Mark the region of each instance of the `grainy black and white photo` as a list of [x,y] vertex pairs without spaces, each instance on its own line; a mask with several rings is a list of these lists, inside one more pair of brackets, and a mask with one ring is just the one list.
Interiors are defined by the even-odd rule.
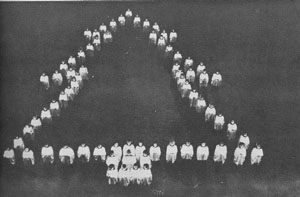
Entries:
[[31,197],[50,196],[60,197],[111,196],[145,197],[150,196],[199,197],[300,197],[300,1],[296,0],[122,0],[91,0],[85,1],[0,1],[1,123],[0,148],[1,152],[0,196],[27,196]]

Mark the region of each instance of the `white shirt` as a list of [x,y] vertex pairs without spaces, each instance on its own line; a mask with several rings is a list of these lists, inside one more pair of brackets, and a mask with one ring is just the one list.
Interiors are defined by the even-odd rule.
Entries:
[[98,31],[94,31],[93,34],[94,39],[97,35],[100,39],[100,33]]
[[86,156],[89,160],[90,156],[90,148],[87,146],[79,146],[77,151],[77,155],[79,159],[81,156]]
[[129,18],[130,17],[132,17],[132,11],[131,10],[127,10],[125,13],[125,16]]
[[150,167],[151,167],[151,163],[150,156],[147,155],[147,156],[142,155],[140,158],[140,166],[142,167],[145,165],[143,164],[148,164],[149,166]]
[[122,15],[118,17],[118,20],[119,22],[122,26],[125,25],[125,20],[126,22],[124,15],[123,17]]
[[241,156],[246,157],[246,150],[247,149],[238,147],[235,149],[234,156],[235,158]]
[[133,155],[135,155],[135,148],[133,144],[127,145],[129,144],[125,144],[123,147],[123,155],[126,155],[128,150],[130,150],[130,153]]
[[55,109],[58,110],[59,108],[59,104],[56,100],[55,102],[51,102],[50,104],[50,108],[51,110]]
[[76,74],[75,77],[75,78],[78,83],[82,81],[82,76],[80,74]]
[[196,105],[197,107],[201,108],[205,108],[207,106],[206,102],[203,98],[199,98],[198,100],[197,98]]
[[210,108],[212,107],[207,107],[206,112],[205,110],[205,115],[216,115],[216,109],[214,107]]
[[191,85],[189,83],[185,83],[182,87],[182,90],[187,90],[185,91],[191,90]]
[[162,37],[161,36],[158,40],[158,41],[157,45],[161,46],[166,45],[166,42],[164,38]]
[[89,30],[85,30],[84,32],[84,36],[89,37],[89,39],[92,35],[92,32]]
[[199,98],[198,97],[198,92],[191,91],[189,95],[189,99],[191,100]]
[[150,22],[145,20],[143,23],[143,27],[146,28],[150,27]]
[[54,152],[52,146],[44,147],[46,146],[44,146],[41,151],[41,154],[42,158],[46,156],[50,156],[53,157],[54,156]]
[[72,96],[70,95],[74,95],[74,90],[71,88],[65,88],[65,93],[68,97],[68,98]]
[[170,32],[170,37],[169,35],[170,39],[171,40],[177,39],[177,33],[175,32]]
[[15,138],[13,142],[15,150],[17,147],[21,147],[24,148],[24,144],[23,139],[19,137],[20,138]]
[[209,77],[207,73],[201,73],[199,77],[199,82],[201,83],[205,81],[208,82],[209,81]]
[[233,133],[237,131],[237,125],[235,122],[234,124],[228,123],[227,127],[227,131],[228,131]]
[[112,146],[111,149],[117,157],[121,158],[122,156],[122,148],[120,146],[114,147],[116,146]]
[[157,32],[161,31],[160,30],[160,28],[158,24],[154,24],[153,26],[153,30],[155,30]]
[[38,127],[42,125],[40,118],[33,118],[30,123],[33,127]]
[[191,59],[186,59],[184,65],[189,66],[187,67],[191,67],[193,64],[193,60]]
[[49,77],[46,75],[41,75],[40,78],[40,82],[43,83],[49,83]]
[[63,80],[61,73],[53,73],[52,78],[53,81],[58,81],[56,80],[61,81]]
[[260,158],[264,156],[263,149],[259,148],[259,149],[256,147],[254,147],[251,152],[251,162],[252,164],[256,163],[258,157],[259,158]]
[[222,116],[220,116],[219,115],[215,117],[215,124],[219,124],[224,125],[225,121],[223,114]]
[[60,70],[68,70],[68,66],[65,62],[64,65],[62,62],[60,65]]
[[165,40],[167,43],[168,39],[168,34],[166,32],[162,32],[161,35]]
[[168,52],[166,53],[171,52],[173,51],[173,47],[171,45],[167,45],[169,46],[166,46],[165,52]]
[[219,74],[214,73],[212,77],[212,82],[217,80],[221,82],[222,80],[222,76]]
[[85,57],[85,55],[84,51],[78,51],[77,55],[79,56],[77,57]]
[[69,57],[68,62],[69,66],[71,64],[76,64],[76,61],[75,57]]
[[110,178],[118,179],[119,174],[117,169],[109,170],[108,168],[106,175],[109,179]]
[[190,155],[192,158],[194,154],[193,146],[191,145],[187,146],[186,144],[183,144],[181,148],[181,154],[182,156],[186,155]]
[[151,158],[152,159],[153,159],[153,155],[156,154],[159,156],[161,155],[161,149],[158,145],[157,147],[151,146],[149,150],[149,154]]
[[106,32],[107,30],[107,26],[105,24],[101,24],[99,28],[100,32]]
[[68,147],[65,148],[64,146],[63,148],[61,148],[59,152],[59,156],[62,157],[68,156],[69,157],[73,160],[75,158],[75,154],[72,148]]
[[156,44],[157,38],[157,34],[155,32],[151,32],[149,35],[149,39],[154,41]]
[[[60,94],[59,97],[59,101],[68,101],[68,97],[67,94],[63,93],[65,94]],[[50,107],[51,109],[51,106]]]
[[246,136],[246,137],[242,135],[241,135],[239,139],[239,143],[244,143],[246,148],[248,148],[250,143],[250,139],[249,136]]
[[196,69],[197,73],[197,75],[201,75],[199,74],[202,73],[206,68],[207,67],[203,64],[201,65],[200,63],[197,67],[197,71]]
[[112,164],[117,168],[119,163],[119,158],[116,156],[108,156],[106,160],[107,167],[108,166]]
[[111,29],[112,29],[116,28],[117,24],[116,25],[116,21],[110,21],[110,25]]
[[15,158],[14,150],[12,149],[8,150],[5,150],[3,156],[3,157],[7,159],[11,159]]
[[112,39],[112,34],[108,31],[106,31],[103,36],[104,41],[105,40],[110,39]]
[[24,159],[28,159],[32,160],[33,165],[34,163],[34,155],[32,150],[26,151],[24,150],[22,154],[22,158]]
[[79,88],[79,84],[78,81],[73,81],[73,79],[70,83],[71,88],[75,88],[73,89]]
[[51,114],[49,109],[45,110],[42,110],[41,113],[41,119],[47,118],[51,118]]
[[172,72],[177,71],[180,69],[180,65],[177,63],[175,64],[174,64],[172,68]]
[[24,135],[28,133],[29,134],[33,134],[34,132],[34,131],[33,127],[31,127],[28,125],[26,125],[23,129],[23,135]]
[[207,160],[209,156],[209,150],[208,146],[203,146],[205,147],[201,146],[198,146],[197,151],[197,160]]
[[225,146],[216,145],[215,151],[214,154],[214,161],[218,161],[222,160],[224,163],[227,157],[227,146],[223,145]]
[[76,72],[74,71],[76,70],[71,69],[73,70],[69,69],[67,71],[66,77],[69,79],[73,77],[75,77]]
[[167,148],[166,153],[167,155],[172,154],[177,154],[178,152],[178,150],[177,145],[172,145],[174,146],[168,145]]
[[139,24],[141,22],[141,18],[137,16],[136,16],[133,21],[134,24]]
[[97,147],[94,148],[93,155],[96,156],[106,156],[106,151],[105,147],[102,146],[101,148]]
[[86,50],[90,50],[94,51],[94,46],[90,44],[89,43],[86,47]]
[[182,55],[179,53],[175,53],[174,56],[173,60],[174,58],[174,60],[178,60],[182,59]]
[[141,145],[143,146],[138,146],[140,145],[136,146],[135,151],[136,157],[139,158],[143,153],[146,149],[145,146]]
[[187,70],[186,75],[187,80],[188,79],[191,78],[195,78],[195,71],[193,70]]
[[81,76],[86,75],[84,74],[88,74],[88,70],[87,67],[80,67],[79,72]]

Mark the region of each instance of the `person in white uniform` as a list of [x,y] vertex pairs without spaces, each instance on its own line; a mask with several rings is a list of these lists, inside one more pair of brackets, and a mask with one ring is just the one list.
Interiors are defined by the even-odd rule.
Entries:
[[108,166],[107,172],[106,175],[108,179],[108,184],[111,185],[116,185],[118,181],[119,174],[117,168],[115,168],[115,166],[111,164],[112,165]]
[[66,76],[68,83],[70,83],[73,77],[75,77],[76,72],[75,71],[73,68],[69,68],[67,71]]
[[125,155],[126,154],[129,149],[131,151],[129,152],[133,155],[135,155],[135,149],[134,145],[133,145],[131,140],[127,140],[126,144],[123,146],[123,155]]
[[214,128],[216,131],[220,131],[222,130],[225,123],[225,119],[223,115],[220,113],[215,117],[214,124]]
[[189,68],[193,67],[193,58],[192,60],[189,56],[186,60],[185,58],[184,67],[184,72],[186,72],[190,69]]
[[177,32],[175,32],[174,28],[171,33],[170,31],[170,37],[169,35],[170,41],[170,43],[175,43],[177,40]]
[[118,18],[118,21],[121,27],[125,26],[126,21],[125,17],[121,14]]
[[47,143],[46,145],[42,147],[41,152],[41,156],[44,164],[45,163],[49,163],[53,164],[54,162],[54,152],[53,147],[48,145]]
[[92,36],[92,32],[87,28],[84,32],[84,36],[86,41],[89,42],[91,40]]
[[173,56],[174,50],[173,46],[171,45],[167,45],[165,49],[165,57],[169,57],[168,58]]
[[125,11],[125,17],[129,19],[131,18],[133,14],[131,10],[130,9],[127,9],[126,13]]
[[192,107],[196,107],[196,103],[199,95],[198,92],[197,93],[195,89],[194,89],[190,92],[189,97],[189,106]]
[[101,49],[101,41],[100,37],[96,36],[94,39],[92,44],[93,44],[95,50],[99,52]]
[[109,166],[113,165],[115,168],[116,169],[118,169],[120,159],[119,161],[119,158],[115,155],[114,151],[111,151],[109,155],[107,156],[106,161],[106,165]]
[[154,143],[150,148],[149,151],[149,155],[152,162],[156,162],[160,161],[161,152],[161,148],[156,144],[158,143]]
[[22,157],[24,165],[29,166],[35,165],[35,159],[33,151],[28,148],[25,148],[22,154]]
[[68,60],[68,63],[69,67],[70,67],[74,69],[76,69],[76,58],[71,55],[70,56]]
[[215,119],[216,114],[216,110],[214,106],[212,104],[208,104],[210,105],[206,108],[205,113],[205,122],[214,121]]
[[66,145],[67,146],[62,147],[59,152],[59,158],[62,164],[64,164],[68,165],[73,164],[75,156],[74,150],[70,147]]
[[240,137],[238,141],[238,143],[243,143],[246,149],[248,149],[250,144],[250,139],[247,133],[245,132],[241,135],[240,136]]
[[259,144],[256,144],[256,147],[253,148],[251,152],[251,165],[260,165],[262,158],[264,155],[263,150]]
[[237,125],[233,119],[231,122],[227,124],[227,134],[228,140],[232,141],[233,140],[234,140],[236,135],[237,129]]
[[152,167],[151,162],[150,156],[148,155],[146,151],[145,150],[140,158],[140,167],[145,166],[143,165],[148,164],[149,168],[151,168]]
[[139,15],[136,15],[133,21],[133,26],[136,30],[137,29],[141,28],[141,17],[140,19]]
[[99,30],[101,34],[102,32],[102,34],[107,31],[107,27],[104,23],[100,23],[102,24],[99,26]]
[[118,176],[119,180],[119,183],[123,186],[128,187],[130,183],[130,171],[124,163],[119,170],[119,178]]
[[105,162],[106,158],[106,153],[107,155],[105,147],[103,147],[100,143],[98,146],[94,148],[93,154],[95,161],[100,161]]
[[18,150],[23,152],[23,151],[25,147],[23,139],[21,137],[17,136],[13,141],[13,145],[14,149]]
[[54,117],[59,117],[60,115],[60,109],[59,102],[55,100],[52,100],[51,104],[50,102],[50,112],[53,118]]
[[9,148],[8,148],[4,151],[3,156],[3,158],[8,161],[8,163],[12,164],[10,165],[15,165],[16,162],[15,157],[15,153],[13,149]]
[[59,73],[56,69],[52,76],[52,81],[55,86],[61,86],[63,81],[63,78],[61,73]]
[[40,130],[42,126],[42,122],[40,118],[36,116],[33,116],[32,121],[31,119],[30,125],[32,125],[35,132]]
[[35,134],[34,129],[32,125],[25,125],[25,127],[23,129],[23,135],[25,140],[27,139],[34,140],[34,138]]
[[217,73],[214,73],[211,79],[211,85],[215,87],[219,87],[222,83],[222,77],[220,73],[219,72],[215,72]]
[[204,62],[200,62],[200,63],[197,67],[196,72],[196,76],[198,76],[199,77],[201,73],[205,70],[206,70],[206,66],[202,63]]
[[164,51],[166,46],[166,42],[163,36],[160,36],[157,42],[158,49],[162,51]]
[[44,73],[40,76],[40,81],[42,85],[43,85],[46,90],[48,90],[50,87],[49,77]]
[[181,64],[182,58],[182,56],[180,52],[178,51],[174,54],[173,59],[174,63],[176,63]]
[[80,90],[79,85],[79,83],[77,82],[75,77],[73,77],[70,83],[70,85],[73,90],[74,94],[77,95],[79,94],[79,88]]
[[67,87],[66,87],[64,91],[68,98],[68,101],[73,101],[75,96],[74,90],[72,89],[70,85]]
[[122,148],[118,145],[120,144],[116,143],[111,147],[111,151],[113,151],[115,156],[117,157],[119,161],[121,161],[122,153]]
[[190,93],[192,89],[191,85],[186,79],[185,83],[181,86],[181,98],[188,98]]
[[141,184],[147,186],[151,185],[152,181],[152,173],[150,168],[148,164],[146,164],[141,168],[140,172]]
[[191,67],[187,70],[186,75],[186,79],[192,84],[194,84],[195,80],[195,72]]
[[79,160],[80,161],[84,163],[86,163],[90,161],[90,149],[87,145],[83,143],[84,144],[81,144],[78,148],[77,152],[77,156]]
[[207,161],[207,160],[209,156],[209,149],[205,142],[202,142],[201,145],[198,146],[197,151],[197,160],[200,161]]
[[146,33],[150,31],[150,23],[148,19],[145,19],[143,23],[143,32]]
[[221,142],[217,145],[216,146],[214,153],[214,162],[224,164],[227,158],[227,146],[222,142]]
[[146,149],[146,148],[143,144],[142,142],[139,142],[135,149],[135,154],[137,161],[140,161],[140,157],[144,154],[143,153]]
[[200,89],[202,87],[207,87],[208,86],[209,78],[209,77],[205,70],[201,73],[200,72],[199,79],[199,85]]
[[64,93],[66,92],[62,91],[61,92],[59,96],[59,100],[60,108],[65,109],[68,107],[68,102],[69,98],[68,100],[68,95]]
[[103,35],[103,39],[104,43],[107,43],[105,44],[110,43],[113,41],[113,37],[110,31],[106,31]]
[[68,68],[68,64],[64,61],[62,61],[60,65],[60,71],[65,77],[67,72],[67,71],[69,67]]
[[197,113],[204,113],[206,109],[207,105],[205,100],[201,95],[199,96],[198,97],[196,101],[195,108],[195,109]]
[[109,24],[110,29],[114,34],[117,30],[117,24],[115,20],[113,19],[112,18]]
[[88,80],[89,79],[89,75],[88,68],[86,66],[82,65],[79,70],[79,74],[80,74],[83,80]]
[[172,76],[175,80],[176,74],[180,69],[180,65],[177,63],[175,63],[172,68]]
[[242,166],[244,164],[247,152],[246,153],[246,149],[243,143],[240,143],[236,149],[235,148],[234,155],[234,159],[233,161],[236,166]]
[[140,185],[141,183],[141,176],[140,167],[139,169],[137,164],[135,164],[132,169],[131,168],[130,175],[131,179],[130,180],[132,184],[135,184]]
[[93,37],[93,41],[95,38],[96,37],[100,38],[100,32],[96,29],[94,29],[92,37]]
[[194,151],[193,147],[189,141],[186,142],[186,143],[181,146],[181,158],[184,160],[192,160],[192,159],[194,155]]
[[78,65],[80,65],[84,64],[86,60],[86,56],[85,53],[81,47],[80,47],[77,53]]
[[83,86],[83,81],[82,77],[79,72],[76,72],[75,74],[75,78],[79,85],[80,90]]
[[157,35],[154,30],[149,34],[149,44],[154,45],[156,45],[157,41]]
[[155,22],[152,27],[154,31],[157,35],[159,35],[160,29],[160,28],[157,22]]
[[89,42],[86,46],[86,52],[88,57],[94,57],[94,46],[90,43]]
[[176,143],[175,145],[175,141],[170,141],[170,142],[167,147],[166,152],[166,162],[169,163],[174,164],[177,158],[178,149]]
[[42,122],[48,124],[52,123],[52,116],[50,110],[45,107],[44,107],[42,111],[41,110],[41,115],[40,115]]
[[161,35],[165,40],[166,43],[168,43],[168,33],[165,31],[167,30],[163,30],[161,34]]
[[135,155],[132,153],[130,149],[127,149],[127,152],[124,154],[123,152],[122,164],[125,164],[129,170],[132,169],[133,165],[137,162]]

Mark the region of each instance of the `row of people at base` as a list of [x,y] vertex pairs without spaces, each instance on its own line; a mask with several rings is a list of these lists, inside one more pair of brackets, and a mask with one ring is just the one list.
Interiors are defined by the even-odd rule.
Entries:
[[[93,155],[95,160],[101,162],[105,162],[107,166],[114,165],[117,169],[121,162],[131,169],[134,164],[138,163],[142,166],[147,163],[151,167],[151,162],[158,162],[161,158],[161,148],[155,143],[149,148],[149,155],[146,151],[146,148],[141,141],[136,147],[129,140],[122,148],[116,142],[111,148],[111,152],[108,156],[106,150],[101,144],[94,148]],[[4,152],[3,157],[8,160],[11,164],[15,165],[15,150],[21,152],[23,161],[27,164],[30,160],[31,165],[35,165],[35,159],[33,151],[28,148],[24,148],[24,144],[21,137],[14,140],[14,149],[7,148]],[[243,165],[246,157],[249,146],[248,140],[242,140],[245,138],[240,138],[238,145],[234,153],[234,163],[237,165]],[[61,163],[66,164],[73,164],[75,157],[75,152],[70,146],[63,146],[59,152],[59,158]],[[227,158],[227,146],[221,141],[215,148],[213,158],[214,162],[219,162],[224,164]],[[178,148],[174,141],[172,141],[167,145],[166,152],[166,162],[172,164],[176,163],[178,152]],[[194,156],[194,146],[188,141],[180,147],[180,155],[182,160],[192,160]],[[91,155],[90,148],[85,144],[81,144],[77,150],[77,157],[80,161],[85,163],[90,161]],[[210,150],[204,141],[203,143],[196,148],[196,159],[199,161],[206,161],[210,154]],[[41,156],[44,163],[54,163],[54,151],[52,146],[46,145],[41,149]],[[252,165],[255,164],[259,165],[263,156],[264,156],[263,150],[258,144],[252,149],[250,161]]]

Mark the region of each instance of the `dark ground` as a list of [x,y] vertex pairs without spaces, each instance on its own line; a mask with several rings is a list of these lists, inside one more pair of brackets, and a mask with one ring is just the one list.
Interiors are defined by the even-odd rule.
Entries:
[[[86,27],[97,27],[102,22],[108,22],[113,15],[115,19],[128,8],[143,18],[147,17],[152,22],[157,21],[161,26],[169,31],[174,28],[179,33],[179,41],[176,47],[185,56],[191,56],[197,65],[202,60],[207,66],[210,74],[219,69],[224,78],[224,86],[218,90],[210,90],[205,94],[225,116],[226,120],[235,119],[241,131],[247,131],[253,144],[258,140],[262,143],[265,154],[261,168],[257,169],[250,168],[248,156],[246,166],[241,169],[235,169],[232,165],[234,143],[229,144],[229,158],[222,173],[215,173],[210,157],[205,178],[202,171],[196,176],[197,167],[191,163],[192,171],[163,169],[165,164],[153,171],[154,179],[153,188],[162,188],[168,196],[300,196],[299,120],[300,60],[300,8],[298,2],[263,2],[258,2],[166,3],[1,3],[1,150],[12,144],[12,139],[22,132],[24,125],[30,121],[31,117],[53,98],[57,98],[58,89],[53,88],[47,93],[39,87],[39,76],[44,71],[49,74],[59,67],[60,61],[75,53],[79,46],[83,46],[82,34]],[[207,140],[212,154],[218,138],[212,134],[211,126],[203,123],[203,118],[190,111],[180,99],[172,83],[166,63],[159,58],[155,50],[149,49],[144,38],[136,35],[133,31],[124,29],[116,38],[114,44],[105,47],[100,55],[88,62],[90,70],[95,76],[84,88],[71,106],[53,126],[44,129],[33,148],[38,151],[47,140],[53,145],[57,154],[60,147],[67,143],[74,148],[84,141],[92,148],[101,142],[108,148],[116,141],[123,144],[127,138],[132,138],[135,144],[141,138],[148,147],[156,139],[164,151],[168,141],[173,136],[179,145],[186,139],[190,138],[195,147],[203,140]],[[40,164],[39,152],[36,151],[38,163],[33,169],[25,169],[21,166],[17,166],[12,169],[2,164],[1,177],[1,196],[118,196],[122,195],[133,196],[149,195],[149,189],[108,187],[101,168],[92,163],[87,166],[76,165],[71,169],[63,169],[58,165],[46,171]],[[226,184],[219,184],[220,179],[224,180]],[[180,161],[178,168],[183,169]],[[198,187],[192,188],[198,182]]]

